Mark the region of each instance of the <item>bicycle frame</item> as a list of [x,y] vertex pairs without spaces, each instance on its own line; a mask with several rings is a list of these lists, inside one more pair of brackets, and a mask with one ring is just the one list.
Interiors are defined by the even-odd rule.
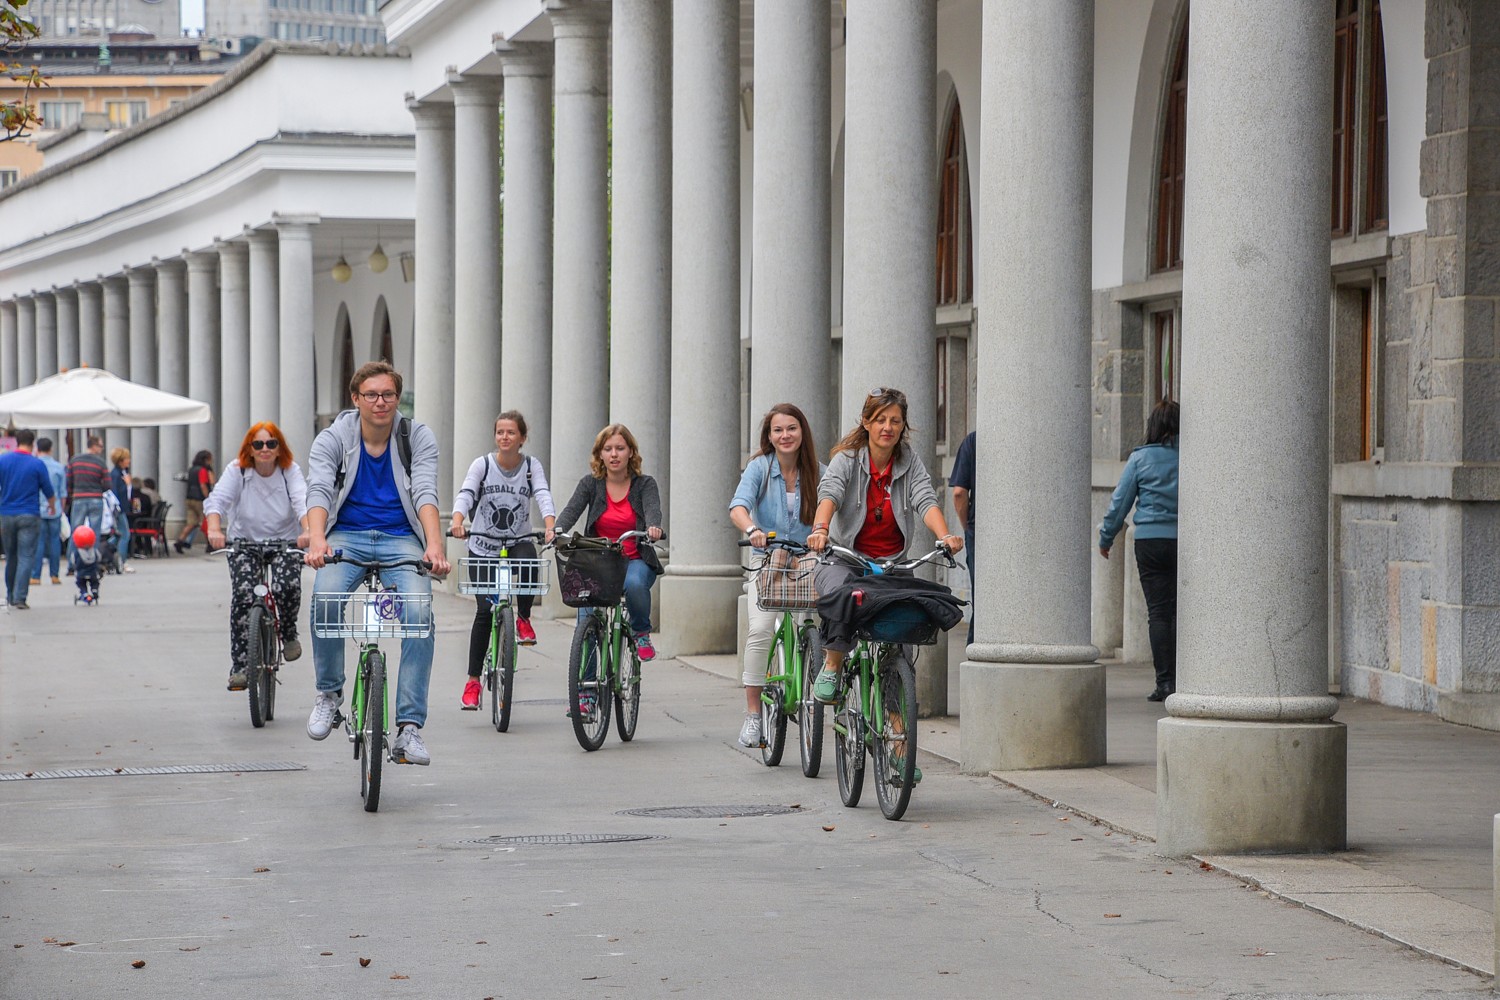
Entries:
[[[761,697],[767,704],[771,704],[772,685],[781,684],[784,693],[782,711],[793,716],[801,702],[802,678],[809,666],[803,662],[801,640],[808,630],[817,626],[810,611],[800,612],[782,611],[767,656],[767,679]],[[787,673],[779,673],[775,671],[778,643],[786,650]]]

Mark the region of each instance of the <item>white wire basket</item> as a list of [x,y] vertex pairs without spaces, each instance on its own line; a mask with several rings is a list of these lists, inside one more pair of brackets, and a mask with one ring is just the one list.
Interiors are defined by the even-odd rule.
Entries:
[[460,558],[459,592],[463,594],[497,596],[501,597],[546,595],[550,588],[550,560],[469,556]]
[[388,638],[421,638],[431,635],[433,628],[431,594],[404,594],[393,591],[366,592],[360,591],[351,593],[313,595],[313,634],[318,637],[367,639]]

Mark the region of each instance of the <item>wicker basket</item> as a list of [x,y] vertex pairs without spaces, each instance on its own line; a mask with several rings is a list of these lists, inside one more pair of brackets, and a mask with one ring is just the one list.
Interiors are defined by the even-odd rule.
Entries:
[[814,577],[819,558],[814,554],[797,555],[783,548],[771,548],[755,572],[757,606],[763,611],[811,611],[816,609],[818,596]]

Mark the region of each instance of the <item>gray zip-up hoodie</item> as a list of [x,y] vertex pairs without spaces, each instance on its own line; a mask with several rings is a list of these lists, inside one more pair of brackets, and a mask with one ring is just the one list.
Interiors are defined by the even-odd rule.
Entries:
[[[830,523],[830,539],[835,543],[849,548],[864,525],[866,514],[866,500],[870,485],[870,453],[867,447],[854,451],[843,451],[832,457],[819,483],[818,500],[832,499],[838,505]],[[909,446],[902,446],[900,456],[893,461],[890,496],[892,508],[908,548],[912,542],[914,526],[938,501],[928,471]]]
[[[353,486],[363,452],[358,411],[350,409],[340,413],[331,425],[317,435],[310,450],[307,477],[307,505],[309,509],[320,507],[328,511],[327,529],[331,532],[337,521],[338,513]],[[425,547],[427,541],[417,513],[422,506],[429,504],[441,510],[437,489],[439,449],[435,436],[426,425],[410,420],[411,472],[408,480],[397,442],[400,422],[409,419],[400,415],[393,425],[390,443],[393,478],[407,518],[416,536]],[[335,481],[342,460],[344,474],[342,488],[335,489]]]

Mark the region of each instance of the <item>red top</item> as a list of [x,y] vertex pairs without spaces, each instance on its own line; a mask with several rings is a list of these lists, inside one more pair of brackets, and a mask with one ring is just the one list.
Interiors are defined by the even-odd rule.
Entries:
[[873,558],[885,558],[903,553],[905,546],[905,540],[896,521],[890,497],[892,466],[888,464],[883,471],[877,471],[872,463],[870,469],[871,480],[866,499],[867,512],[864,523],[852,546],[856,551]]
[[[637,518],[627,495],[618,501],[609,497],[606,490],[607,508],[594,523],[594,531],[601,537],[611,540],[616,540],[624,533],[637,530]],[[623,552],[630,559],[640,558],[635,540],[631,539],[624,543]]]

